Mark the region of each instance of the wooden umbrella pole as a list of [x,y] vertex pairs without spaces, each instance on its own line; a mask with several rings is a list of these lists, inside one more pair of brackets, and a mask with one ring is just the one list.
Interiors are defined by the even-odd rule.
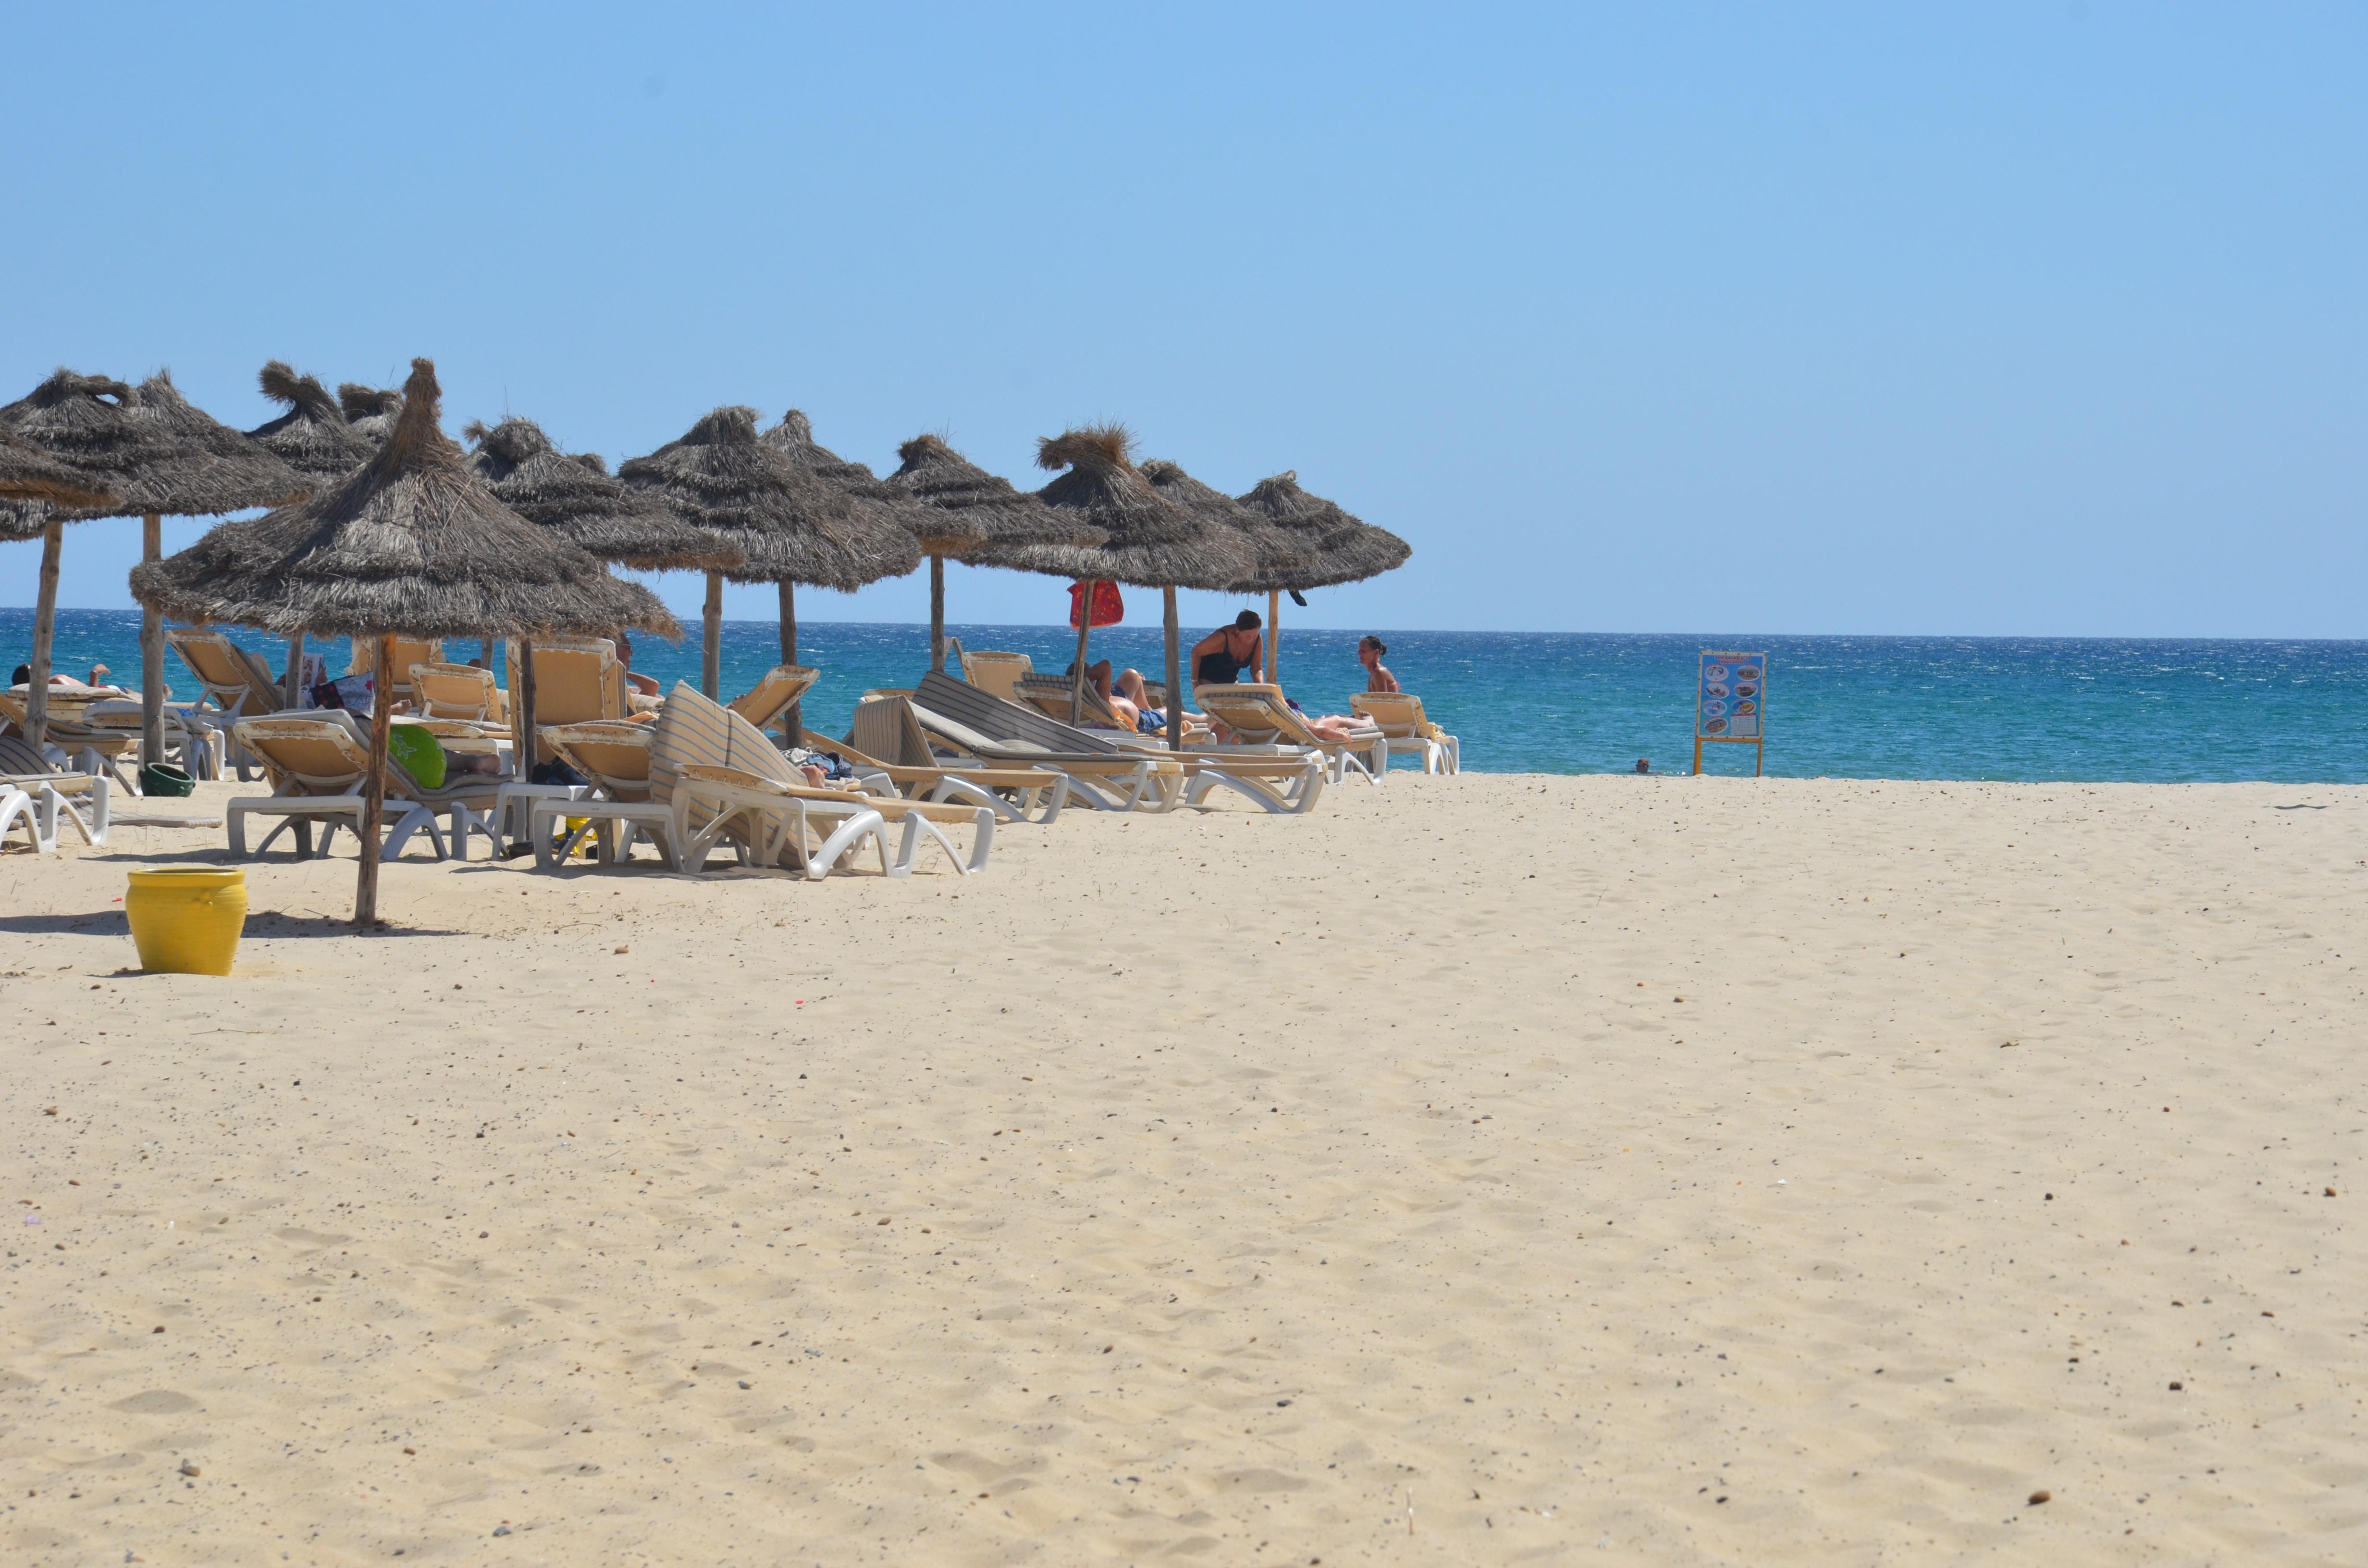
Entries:
[[1167,739],[1171,751],[1181,752],[1184,703],[1179,660],[1179,634],[1177,588],[1170,585],[1163,589],[1165,663],[1167,700]]
[[1265,680],[1269,684],[1280,685],[1279,671],[1280,590],[1270,590],[1267,630],[1264,644]]
[[26,725],[27,740],[38,754],[45,739],[47,699],[51,670],[56,604],[58,597],[63,521],[53,514],[46,519],[39,575]]
[[[164,645],[161,612],[143,605],[140,642],[142,666],[142,760],[153,766],[164,762]],[[161,560],[161,516],[152,511],[142,517],[142,562],[149,564]]]
[[531,782],[533,770],[539,760],[535,719],[536,693],[533,652],[530,636],[523,636],[518,640],[519,654],[517,685],[518,688],[513,695],[518,734],[515,754],[515,772],[518,782]]
[[710,570],[706,576],[706,593],[702,614],[701,690],[710,700],[717,699],[720,682],[720,647],[723,577],[720,572]]
[[[781,664],[794,665],[799,665],[797,624],[794,584],[785,580],[779,584]],[[782,717],[783,733],[791,747],[803,746],[803,699],[791,702]]]
[[934,673],[943,673],[945,666],[946,637],[945,629],[945,584],[943,557],[933,554],[929,558],[930,578],[931,647],[930,668]]
[[1072,671],[1072,687],[1069,722],[1073,727],[1082,726],[1082,698],[1086,676],[1086,663],[1093,602],[1097,582],[1088,579],[1078,600],[1078,622],[1076,654]]
[[364,930],[378,921],[376,906],[380,877],[380,850],[383,814],[385,773],[389,752],[391,698],[383,676],[394,655],[394,640],[391,635],[377,638],[374,665],[380,678],[374,682],[368,774],[365,781],[361,842],[355,924]]
[[302,676],[306,641],[305,633],[299,632],[289,639],[287,645],[287,662],[283,678],[284,686],[283,709],[293,710],[300,708],[302,689]]

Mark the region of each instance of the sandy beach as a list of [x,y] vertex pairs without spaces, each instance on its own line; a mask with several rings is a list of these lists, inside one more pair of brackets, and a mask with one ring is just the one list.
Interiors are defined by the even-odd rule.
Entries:
[[1333,790],[1311,817],[1089,815],[1005,832],[985,876],[683,879],[412,858],[386,869],[387,936],[350,936],[353,860],[251,865],[248,933],[234,979],[142,975],[120,911],[127,865],[220,853],[221,833],[122,827],[108,851],[0,858],[7,1248],[0,1281],[0,1555],[16,1563],[1658,1562],[2357,1562],[2366,1559],[2360,978],[2368,946],[2367,790],[2334,787],[2002,785],[1408,774]]

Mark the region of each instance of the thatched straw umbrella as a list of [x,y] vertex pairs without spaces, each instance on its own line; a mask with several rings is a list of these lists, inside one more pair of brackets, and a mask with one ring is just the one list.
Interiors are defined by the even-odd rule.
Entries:
[[[351,427],[337,401],[315,377],[299,374],[283,361],[271,360],[258,373],[258,385],[265,397],[287,405],[289,411],[246,434],[316,486],[340,479],[375,455],[381,442]],[[301,631],[288,640],[282,705],[292,710],[300,704],[305,638]]]
[[916,530],[919,547],[929,557],[931,578],[931,669],[943,672],[945,653],[944,563],[949,557],[981,565],[996,565],[1007,552],[1038,547],[1091,548],[1106,541],[1109,535],[1087,523],[1075,510],[1056,509],[969,461],[935,434],[923,434],[899,447],[901,466],[883,482],[895,494],[921,504],[944,518]]
[[1100,424],[1039,440],[1039,467],[1069,470],[1036,493],[1049,506],[1074,512],[1108,536],[1105,544],[1086,550],[1043,547],[1010,551],[1004,563],[1084,579],[1072,688],[1071,722],[1080,720],[1093,585],[1104,580],[1163,590],[1170,746],[1181,750],[1182,714],[1189,693],[1179,665],[1176,591],[1179,587],[1222,589],[1255,566],[1253,551],[1241,535],[1225,525],[1178,506],[1153,487],[1131,461],[1133,437],[1123,426]]
[[[160,550],[161,516],[213,514],[291,499],[307,490],[304,482],[277,458],[190,406],[161,371],[135,390],[119,381],[60,369],[27,398],[0,410],[0,426],[91,477],[111,498],[99,506],[68,511],[30,502],[16,514],[13,531],[23,532],[38,516],[44,541],[34,637],[34,687],[28,704],[28,738],[38,744],[45,729],[48,678],[63,525],[107,516],[142,517],[144,559],[154,561]],[[161,619],[151,613],[142,623],[143,756],[152,761],[162,756],[163,645]]]
[[511,416],[490,427],[474,421],[462,433],[472,444],[466,464],[508,508],[600,561],[638,570],[720,570],[745,565],[746,551],[718,535],[683,521],[652,496],[609,474],[598,454],[563,455],[534,421]]
[[[681,518],[738,545],[747,557],[741,567],[709,574],[703,684],[712,697],[718,682],[722,580],[779,585],[781,663],[798,663],[794,586],[803,584],[851,592],[872,581],[905,574],[916,566],[919,553],[909,532],[881,506],[816,477],[759,437],[755,409],[733,405],[717,408],[700,420],[683,437],[620,466],[620,478],[649,493]],[[783,719],[792,744],[800,735],[801,706],[793,704]]]
[[[1234,591],[1255,591],[1314,566],[1316,560],[1310,544],[1260,513],[1194,478],[1173,462],[1156,460],[1142,464],[1142,472],[1155,488],[1173,501],[1234,529],[1253,552],[1253,571],[1228,586]],[[1261,644],[1268,668],[1261,676],[1271,681],[1271,654],[1277,618],[1271,595],[1269,612]]]
[[382,445],[390,435],[403,404],[403,392],[394,389],[377,389],[357,382],[340,383],[337,392],[340,407],[350,426],[376,445]]
[[[108,498],[103,484],[0,427],[0,500],[38,503],[64,507],[102,506]],[[38,519],[25,520],[14,510],[0,517],[0,539],[28,539],[39,537],[42,529]]]
[[[645,492],[631,487],[609,473],[598,454],[563,455],[535,422],[512,416],[490,427],[474,421],[462,433],[474,444],[467,460],[469,468],[513,511],[604,562],[641,570],[723,570],[745,564],[746,551],[720,536],[683,521]],[[531,642],[520,645],[521,702],[530,706],[532,674]]]
[[1297,601],[1302,591],[1362,580],[1402,565],[1411,555],[1411,547],[1396,535],[1359,519],[1334,502],[1304,492],[1297,483],[1295,471],[1286,471],[1259,483],[1237,500],[1302,543],[1311,558],[1306,566],[1248,576],[1232,585],[1238,590],[1266,589],[1269,605],[1264,679],[1279,683],[1279,612],[1281,593],[1290,591]]
[[814,440],[809,417],[793,407],[760,438],[810,474],[882,509],[912,534],[917,548],[930,561],[932,596],[931,668],[943,669],[943,553],[985,542],[973,522],[927,506],[877,477],[868,465],[844,459]]
[[288,411],[245,434],[306,479],[321,482],[338,480],[375,455],[381,442],[351,427],[336,397],[313,375],[300,375],[283,361],[268,361],[258,374],[258,386],[265,397],[286,406]]
[[[170,504],[143,512],[142,562],[155,562],[161,555],[161,517],[165,512],[184,516],[209,515],[293,503],[313,492],[314,483],[242,433],[219,423],[186,401],[166,371],[160,370],[133,389],[130,403],[131,418],[159,430],[186,455],[176,465]],[[163,755],[164,646],[162,617],[144,611],[141,631],[143,757],[154,762]]]
[[[610,576],[594,559],[515,515],[467,472],[459,449],[438,426],[440,394],[431,360],[418,358],[404,387],[404,408],[381,454],[311,500],[249,522],[222,525],[175,557],[136,569],[131,586],[144,606],[199,623],[223,622],[273,631],[379,639],[376,666],[391,668],[393,635],[507,637],[562,631],[597,633],[631,624],[672,636],[679,630],[648,589]],[[374,922],[390,707],[382,687],[373,710],[356,921]]]
[[[169,456],[150,436],[131,425],[124,409],[131,389],[108,378],[82,375],[61,368],[25,398],[0,408],[0,426],[49,458],[86,477],[92,486],[116,497],[133,484],[147,466]],[[118,515],[109,508],[67,510],[38,499],[0,506],[0,528],[13,539],[40,538],[44,541],[39,574],[26,729],[28,741],[38,750],[43,740],[63,524],[100,515]]]

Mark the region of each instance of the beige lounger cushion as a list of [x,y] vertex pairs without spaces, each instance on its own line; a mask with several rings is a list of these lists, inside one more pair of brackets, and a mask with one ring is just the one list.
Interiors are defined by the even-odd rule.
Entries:
[[814,685],[819,673],[812,667],[784,665],[774,666],[752,689],[729,702],[729,708],[759,730],[767,729]]

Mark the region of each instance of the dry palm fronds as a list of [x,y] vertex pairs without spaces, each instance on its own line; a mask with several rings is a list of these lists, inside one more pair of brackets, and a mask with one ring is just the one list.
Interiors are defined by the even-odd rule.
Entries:
[[1396,535],[1361,521],[1332,501],[1308,494],[1297,484],[1295,471],[1287,471],[1261,482],[1237,499],[1307,545],[1313,559],[1306,568],[1256,585],[1281,589],[1309,589],[1362,580],[1403,564],[1411,555],[1411,547]]
[[467,464],[503,503],[521,517],[602,561],[643,570],[724,569],[745,564],[745,552],[720,537],[680,520],[647,494],[609,476],[597,455],[573,457],[560,453],[539,426],[523,418],[508,418],[491,427],[473,422],[462,432],[475,444]]
[[553,631],[602,632],[630,625],[677,636],[672,619],[647,588],[611,577],[589,556],[518,517],[463,469],[461,452],[439,427],[440,394],[431,361],[416,359],[388,444],[371,461],[311,499],[252,521],[220,525],[186,551],[133,571],[134,597],[164,614],[190,622],[247,625],[282,635],[506,637]]
[[620,467],[620,479],[651,495],[677,517],[729,541],[745,552],[745,562],[724,574],[739,582],[784,582],[851,591],[871,582],[911,572],[920,557],[912,535],[879,505],[820,479],[758,437],[755,410],[733,404],[716,409],[697,422],[684,437]]

